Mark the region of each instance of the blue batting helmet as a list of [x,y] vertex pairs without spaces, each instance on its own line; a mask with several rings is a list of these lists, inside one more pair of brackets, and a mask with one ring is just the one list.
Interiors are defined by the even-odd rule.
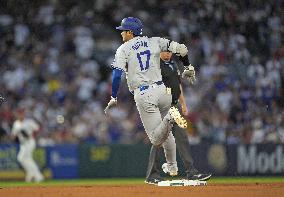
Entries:
[[142,35],[142,29],[143,25],[141,21],[137,18],[133,17],[126,17],[128,18],[124,18],[121,22],[121,24],[118,28],[117,26],[116,29],[124,31],[127,30],[131,31],[135,34],[133,35]]

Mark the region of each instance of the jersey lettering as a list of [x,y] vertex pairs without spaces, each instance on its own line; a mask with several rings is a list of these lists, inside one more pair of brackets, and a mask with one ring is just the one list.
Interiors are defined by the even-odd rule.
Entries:
[[132,47],[133,50],[137,50],[140,46],[148,47],[148,43],[145,41],[138,41],[140,42],[136,42]]

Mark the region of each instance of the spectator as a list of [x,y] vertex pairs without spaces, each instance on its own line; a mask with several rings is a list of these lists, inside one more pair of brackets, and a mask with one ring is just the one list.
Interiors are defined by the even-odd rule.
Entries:
[[[141,122],[129,93],[122,88],[119,97],[126,104],[111,112],[112,118],[103,117],[102,107],[106,105],[106,99],[110,93],[109,81],[110,67],[110,60],[120,42],[113,27],[126,15],[136,16],[146,21],[144,31],[148,36],[168,34],[173,40],[185,42],[189,48],[191,61],[197,68],[197,84],[193,87],[184,87],[185,96],[189,103],[190,114],[188,118],[195,117],[194,124],[195,131],[191,136],[192,143],[198,143],[207,140],[214,142],[239,143],[243,142],[260,143],[268,142],[283,143],[283,122],[279,117],[283,117],[284,59],[283,13],[284,5],[281,1],[257,1],[245,4],[239,2],[217,1],[145,1],[131,2],[110,0],[89,2],[88,7],[83,3],[78,4],[56,1],[29,2],[29,6],[20,7],[16,4],[6,4],[1,7],[0,24],[0,87],[1,95],[5,96],[7,101],[0,107],[0,118],[2,127],[8,133],[14,118],[12,112],[20,105],[30,105],[31,114],[41,122],[43,129],[39,137],[45,143],[83,142],[88,141],[101,144],[110,143],[129,143],[146,142],[141,127]],[[63,126],[57,122],[58,115],[63,115],[65,119]],[[93,5],[95,12],[89,10]],[[191,13],[185,12],[190,7]]]

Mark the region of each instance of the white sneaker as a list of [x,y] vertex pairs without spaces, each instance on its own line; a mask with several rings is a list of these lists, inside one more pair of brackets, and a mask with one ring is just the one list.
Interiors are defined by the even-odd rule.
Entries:
[[35,179],[35,182],[38,183],[45,181],[44,180],[44,178],[42,177]]
[[172,106],[169,111],[171,117],[177,124],[180,128],[187,128],[187,121],[183,118],[179,112],[179,111],[176,107]]
[[37,177],[36,175],[34,181],[37,183],[43,182],[44,180],[44,176],[42,174],[38,174]]
[[164,172],[165,173],[171,175],[169,176],[174,176],[178,175],[178,168],[176,164],[175,165],[173,164],[174,165],[169,165],[166,163],[165,162],[162,166],[162,168]]

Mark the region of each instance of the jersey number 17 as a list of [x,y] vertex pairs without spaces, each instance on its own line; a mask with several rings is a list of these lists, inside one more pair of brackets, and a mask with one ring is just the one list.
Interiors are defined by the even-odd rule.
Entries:
[[145,50],[147,51],[143,51],[139,53],[137,53],[137,57],[140,65],[141,71],[146,70],[149,68],[150,56],[151,55],[150,50]]

